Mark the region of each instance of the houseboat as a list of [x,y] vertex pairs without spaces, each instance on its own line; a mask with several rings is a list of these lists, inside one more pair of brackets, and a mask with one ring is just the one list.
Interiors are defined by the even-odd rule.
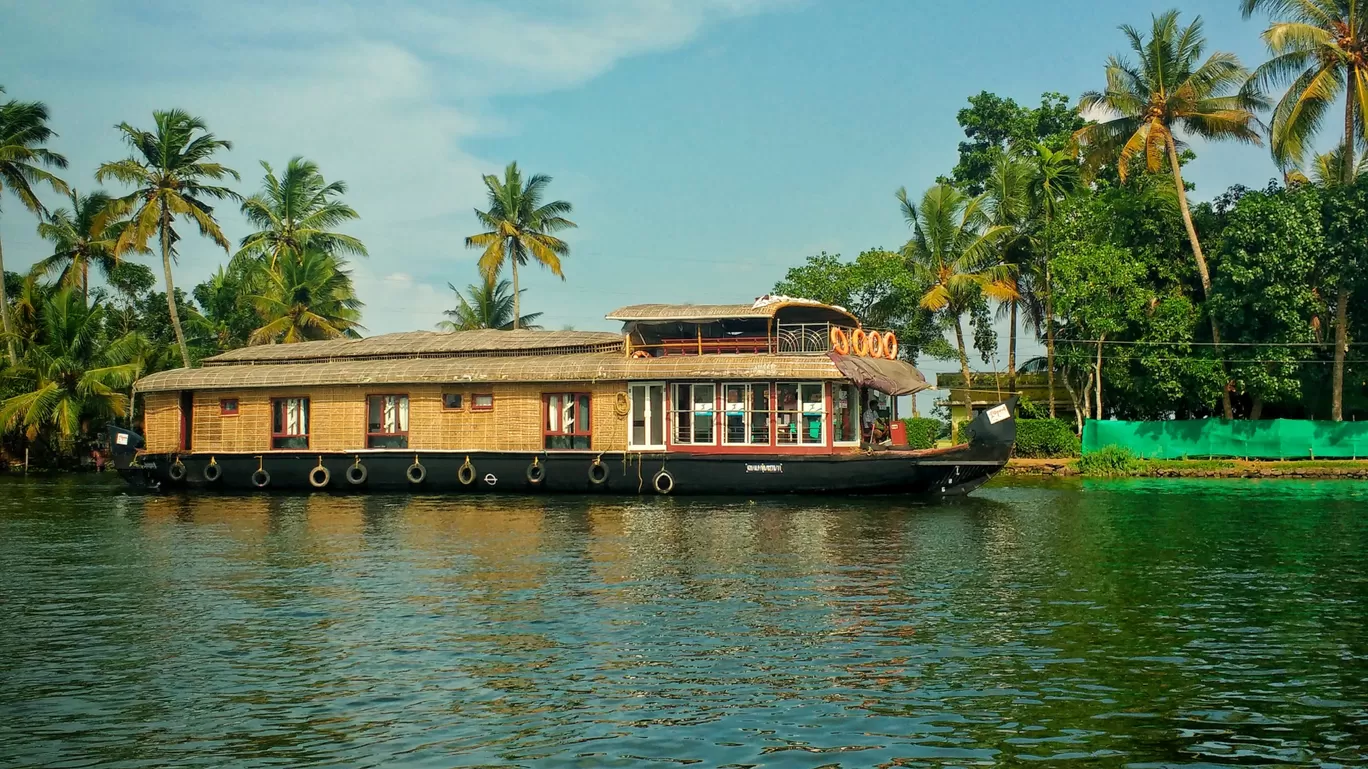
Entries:
[[199,368],[164,371],[139,380],[134,390],[144,401],[144,436],[112,425],[109,430],[115,465],[131,482],[156,489],[372,491],[759,495],[780,493],[965,494],[980,486],[1007,462],[1016,436],[1011,401],[981,409],[970,424],[968,444],[918,451],[893,446],[864,427],[876,417],[890,423],[897,418],[897,398],[929,388],[921,373],[899,356],[895,334],[865,329],[843,308],[783,297],[767,297],[746,305],[639,305],[618,309],[606,317],[624,324],[621,333],[532,330],[398,333],[362,339],[248,347],[209,358]]

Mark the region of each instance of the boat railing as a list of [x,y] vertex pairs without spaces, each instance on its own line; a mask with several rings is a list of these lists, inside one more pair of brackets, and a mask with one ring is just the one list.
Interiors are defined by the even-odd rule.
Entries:
[[856,329],[852,326],[828,323],[784,323],[775,325],[770,335],[743,335],[723,337],[664,338],[647,342],[630,341],[630,352],[642,351],[653,357],[739,354],[825,355],[833,351],[833,330],[840,329],[849,338]]

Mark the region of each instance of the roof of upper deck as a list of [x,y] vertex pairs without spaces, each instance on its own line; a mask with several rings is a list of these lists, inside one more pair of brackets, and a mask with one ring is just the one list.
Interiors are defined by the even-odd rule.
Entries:
[[487,329],[449,332],[424,331],[387,334],[361,339],[349,339],[255,346],[237,349],[203,360],[205,367],[250,364],[290,364],[344,360],[469,357],[528,356],[582,353],[622,352],[624,343],[622,334],[614,332],[555,331],[533,330],[503,331]]
[[799,298],[766,296],[751,304],[646,304],[627,306],[613,311],[605,317],[609,320],[626,322],[657,323],[685,322],[706,323],[733,319],[771,319],[783,314],[796,322],[819,323],[823,322],[858,325],[857,319],[845,308]]

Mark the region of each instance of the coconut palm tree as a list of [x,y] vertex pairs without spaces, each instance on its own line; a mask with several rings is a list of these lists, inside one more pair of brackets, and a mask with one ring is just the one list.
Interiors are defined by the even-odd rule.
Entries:
[[[67,188],[64,182],[44,168],[65,168],[68,164],[64,157],[43,147],[56,134],[47,125],[49,115],[47,107],[41,102],[22,102],[11,100],[0,105],[0,200],[7,189],[27,209],[41,218],[47,213],[45,208],[34,192],[34,185],[46,184],[57,192],[65,193]],[[18,356],[12,336],[13,332],[3,278],[4,273],[3,250],[0,246],[0,326],[7,338],[8,359],[11,366],[18,364]],[[0,86],[0,94],[5,93],[4,88]]]
[[[1200,16],[1186,27],[1180,27],[1176,10],[1153,17],[1149,39],[1131,25],[1121,26],[1139,63],[1113,56],[1106,65],[1107,90],[1084,93],[1079,107],[1084,115],[1100,119],[1074,134],[1091,160],[1114,159],[1123,182],[1134,163],[1142,159],[1149,173],[1160,172],[1166,158],[1177,192],[1180,210],[1197,266],[1204,299],[1210,299],[1212,279],[1188,205],[1179,157],[1181,142],[1174,133],[1179,130],[1209,140],[1229,139],[1251,144],[1261,144],[1261,125],[1254,113],[1265,106],[1265,100],[1249,87],[1249,74],[1233,53],[1215,52],[1202,61],[1205,44]],[[1220,335],[1216,319],[1208,312],[1216,354],[1220,356]],[[1223,389],[1222,399],[1225,418],[1233,417],[1229,389]]]
[[466,247],[485,249],[479,261],[479,267],[488,282],[494,282],[506,262],[511,266],[514,329],[520,327],[520,293],[517,270],[519,266],[534,260],[564,280],[560,259],[569,254],[569,246],[553,234],[578,225],[566,218],[572,211],[572,205],[565,201],[541,202],[552,177],[538,174],[530,176],[524,184],[517,162],[507,165],[503,180],[491,174],[484,177],[488,198],[488,211],[475,211],[478,220],[487,231],[466,238]]
[[906,222],[913,230],[913,237],[902,249],[916,278],[929,288],[920,299],[920,306],[929,311],[941,313],[952,320],[965,388],[963,396],[966,410],[970,410],[972,382],[961,316],[984,297],[1001,302],[1011,301],[1017,297],[1012,267],[1000,261],[1001,243],[1012,235],[1011,227],[989,224],[983,197],[971,197],[947,184],[939,184],[926,191],[919,205],[913,205],[904,187],[896,193]]
[[1030,192],[1031,168],[1025,161],[1015,155],[999,154],[994,160],[985,184],[983,207],[989,226],[1006,228],[1008,233],[998,244],[1000,262],[1013,266],[1014,296],[1001,304],[999,310],[1007,314],[1009,327],[1008,364],[1009,391],[1016,391],[1016,359],[1018,316],[1034,299],[1029,288],[1033,274],[1029,240],[1030,216],[1032,212]]
[[316,248],[306,248],[302,253],[280,261],[274,269],[265,272],[265,291],[249,299],[263,323],[249,336],[249,344],[291,343],[342,338],[359,338],[361,302],[356,298],[350,274],[345,268],[346,263],[339,257]]
[[[1339,171],[1338,183],[1351,184],[1362,166],[1355,162],[1356,143],[1368,141],[1368,3],[1363,0],[1240,0],[1246,19],[1257,10],[1267,10],[1274,19],[1262,36],[1273,58],[1255,70],[1252,82],[1262,88],[1288,86],[1273,110],[1270,131],[1271,147],[1275,160],[1284,167],[1299,166],[1331,107],[1342,97],[1344,102],[1344,132],[1338,152],[1321,158],[1333,162],[1333,168],[1320,161],[1323,170]],[[1336,300],[1336,328],[1332,394],[1332,420],[1341,421],[1343,417],[1343,383],[1350,295],[1349,281],[1341,275]]]
[[70,208],[55,209],[46,221],[39,224],[37,234],[54,244],[54,252],[34,265],[33,272],[48,277],[57,275],[57,286],[78,288],[83,299],[89,299],[89,274],[92,267],[97,268],[107,280],[120,261],[115,254],[118,240],[128,221],[110,206],[111,198],[101,191],[82,196],[72,189],[69,194]]
[[1054,396],[1055,372],[1055,331],[1051,265],[1051,227],[1062,203],[1077,191],[1080,179],[1076,146],[1057,151],[1042,143],[1037,143],[1029,160],[1033,168],[1030,186],[1034,209],[1042,226],[1037,232],[1037,249],[1039,256],[1037,271],[1042,280],[1043,295],[1042,322],[1045,330],[1047,353],[1047,375],[1049,394],[1049,418],[1056,418],[1056,406]]
[[[69,445],[88,421],[117,418],[125,412],[129,397],[122,392],[139,374],[137,364],[111,357],[110,351],[102,351],[100,343],[104,326],[104,308],[100,301],[89,307],[75,287],[66,287],[46,300],[40,313],[43,330],[39,342],[30,346],[18,368],[18,375],[27,390],[0,403],[0,431],[22,429],[29,440],[35,440],[43,431],[52,430],[58,439]],[[111,345],[112,352],[123,346]]]
[[[457,307],[443,312],[449,319],[437,323],[437,329],[447,331],[458,331],[482,329],[512,330],[515,326],[513,320],[514,306],[510,280],[500,280],[495,283],[487,281],[467,286],[465,295],[449,282],[448,287],[455,293],[458,301]],[[516,328],[536,329],[541,327],[534,324],[544,313],[536,312],[519,317]]]
[[249,257],[264,260],[272,270],[287,254],[297,259],[309,247],[330,253],[367,256],[366,248],[359,239],[331,231],[336,227],[359,218],[357,212],[337,199],[348,190],[344,181],[326,182],[314,162],[296,156],[289,160],[282,174],[278,178],[269,163],[260,162],[265,172],[262,190],[242,202],[242,214],[260,230],[242,238],[237,258]]
[[192,363],[176,306],[172,266],[173,247],[179,236],[172,225],[178,217],[188,219],[196,224],[202,234],[227,251],[230,246],[213,215],[209,200],[240,199],[239,195],[228,188],[206,183],[230,178],[241,180],[237,172],[211,160],[216,151],[231,149],[231,143],[209,133],[204,120],[177,109],[153,112],[154,130],[146,131],[121,122],[117,127],[134,153],[126,159],[102,164],[95,174],[98,181],[113,179],[135,187],[134,192],[116,201],[117,209],[130,215],[129,225],[121,233],[115,249],[116,257],[129,250],[146,250],[149,240],[155,236],[159,239],[170,318],[184,366],[188,368]]

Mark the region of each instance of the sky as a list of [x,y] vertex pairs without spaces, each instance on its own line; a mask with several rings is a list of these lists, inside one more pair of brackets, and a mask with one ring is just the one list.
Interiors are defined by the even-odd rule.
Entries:
[[[515,160],[524,170],[553,176],[548,194],[574,204],[564,282],[535,267],[521,272],[525,311],[542,311],[546,328],[614,329],[602,316],[621,305],[650,302],[748,302],[768,292],[788,268],[823,250],[852,258],[865,248],[899,248],[909,236],[893,195],[901,185],[916,195],[953,168],[962,132],[954,119],[968,97],[985,89],[1033,105],[1046,90],[1076,96],[1103,85],[1103,62],[1125,45],[1118,24],[1143,25],[1174,2],[1095,0],[527,0],[327,0],[188,2],[72,0],[0,0],[0,83],[12,98],[47,102],[58,137],[51,146],[71,160],[64,177],[83,192],[93,188],[96,165],[128,155],[113,126],[122,121],[150,128],[152,110],[179,107],[204,118],[214,133],[235,145],[220,160],[242,174],[241,194],[259,190],[264,159],[280,170],[294,154],[315,160],[325,177],[348,182],[347,200],[363,217],[344,231],[363,239],[371,254],[353,266],[369,334],[432,328],[456,301],[447,286],[476,283],[476,258],[462,240],[479,229],[472,211],[485,203],[481,177]],[[1236,183],[1259,187],[1279,175],[1264,148],[1193,143],[1199,157],[1186,171],[1200,201]],[[1235,52],[1251,68],[1264,60],[1261,19],[1242,20],[1236,0],[1183,0],[1184,18],[1203,15],[1211,49]],[[11,198],[0,201],[0,234],[9,271],[22,271],[44,254],[32,217]],[[187,235],[176,275],[188,291],[228,257],[207,240]],[[215,212],[232,241],[251,231],[233,205]],[[928,373],[954,367],[926,360]]]

